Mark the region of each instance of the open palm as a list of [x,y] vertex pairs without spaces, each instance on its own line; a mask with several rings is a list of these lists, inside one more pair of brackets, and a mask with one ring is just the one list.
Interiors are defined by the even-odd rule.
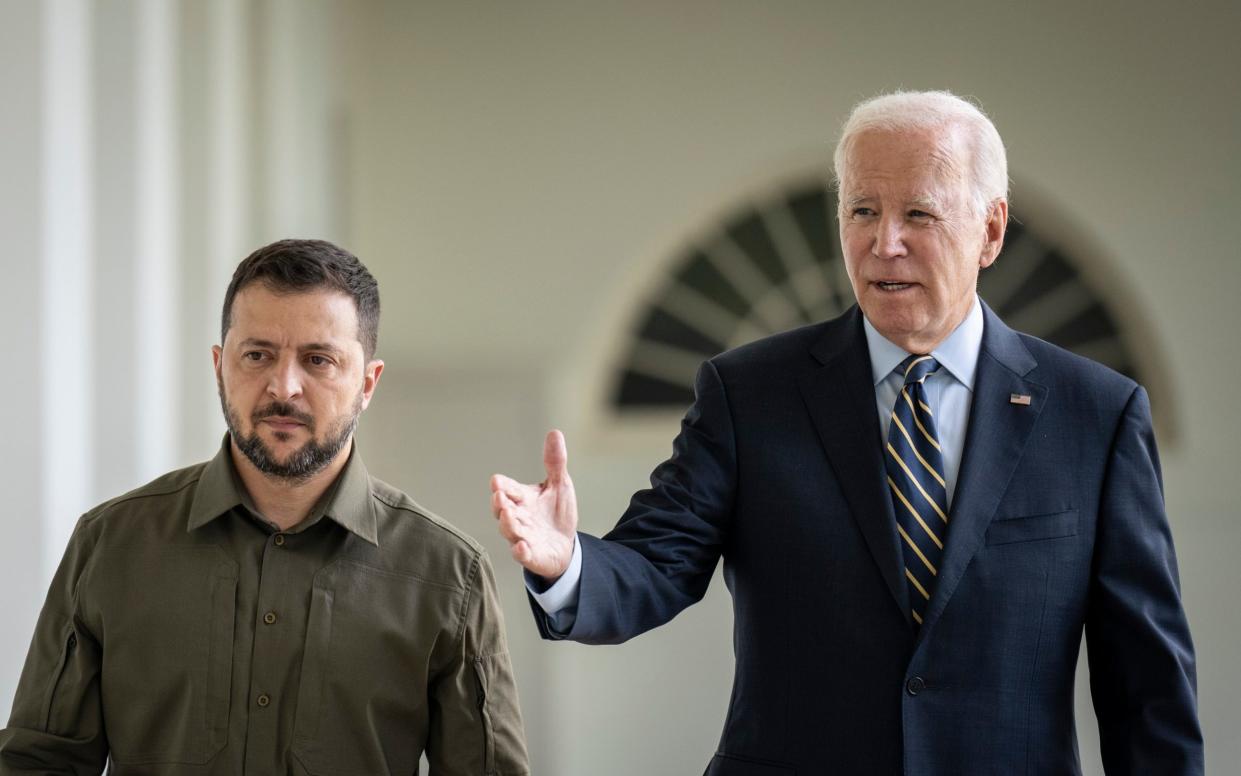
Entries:
[[544,447],[544,462],[547,478],[540,484],[523,484],[499,473],[491,477],[492,506],[501,534],[509,543],[512,557],[532,573],[549,580],[557,578],[568,568],[572,555],[578,519],[576,496],[567,468],[567,452],[564,437],[560,431],[552,430],[546,435]]

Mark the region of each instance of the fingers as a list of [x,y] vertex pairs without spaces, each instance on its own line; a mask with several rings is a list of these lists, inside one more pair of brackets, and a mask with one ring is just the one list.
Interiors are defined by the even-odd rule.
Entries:
[[514,505],[519,503],[508,490],[502,489],[497,489],[492,491],[492,499],[493,511],[507,505]]
[[525,491],[532,488],[500,474],[494,474],[491,479],[492,496],[491,501],[493,516],[497,519],[499,534],[509,542],[513,557],[524,564],[516,548],[518,544],[522,545],[521,555],[528,557],[532,554],[529,544],[525,540],[529,527],[526,517],[526,509],[521,505],[526,495]]
[[512,514],[502,511],[498,521],[498,530],[502,537],[511,544],[523,539],[524,535],[523,526],[515,518]]
[[501,535],[511,544],[523,538],[528,538],[531,526],[525,509],[509,501],[501,493],[499,507],[495,509],[495,516],[498,522],[498,529]]
[[554,484],[565,478],[567,474],[567,449],[563,434],[558,429],[553,429],[545,436],[544,451],[544,463],[549,484]]
[[491,490],[494,492],[503,490],[510,492],[510,497],[520,492],[522,484],[504,475],[498,473],[491,476],[490,484]]
[[521,518],[516,508],[504,507],[498,516],[498,525],[500,534],[509,543],[511,557],[524,567],[531,569],[535,555],[528,533],[529,527]]
[[[501,474],[494,474],[490,480],[492,512],[497,521],[499,533],[509,543],[511,556],[523,566],[535,573],[544,574],[555,570],[546,569],[548,553],[559,554],[556,547],[563,543],[558,537],[556,524],[559,507],[557,499],[563,499],[565,492],[572,501],[572,486],[567,473],[567,451],[563,434],[558,430],[551,430],[545,438],[544,461],[548,481],[539,485],[525,485]],[[548,492],[548,485],[556,485],[556,490]],[[576,524],[576,515],[574,510],[571,523]]]
[[533,487],[518,482],[502,474],[494,474],[491,479],[491,488],[493,492],[493,496],[498,493],[502,493],[515,503],[523,503],[526,499],[527,493]]

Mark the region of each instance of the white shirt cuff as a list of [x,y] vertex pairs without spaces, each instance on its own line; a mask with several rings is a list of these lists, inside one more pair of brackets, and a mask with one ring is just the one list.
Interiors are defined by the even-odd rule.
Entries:
[[546,583],[543,579],[534,575],[527,571],[524,575],[527,589],[546,614],[553,616],[567,609],[576,610],[579,594],[582,558],[580,541],[575,533],[573,551],[570,563],[565,572],[550,586],[544,587]]

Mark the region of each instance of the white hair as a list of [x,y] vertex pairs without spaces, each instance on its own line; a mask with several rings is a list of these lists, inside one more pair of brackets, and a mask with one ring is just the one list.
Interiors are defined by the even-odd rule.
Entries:
[[839,189],[845,174],[850,154],[858,136],[867,131],[905,132],[931,129],[938,130],[960,129],[964,131],[968,152],[968,180],[971,190],[974,210],[977,215],[984,215],[996,201],[1009,198],[1006,152],[999,134],[994,125],[978,106],[947,91],[904,92],[898,91],[864,100],[856,105],[845,122],[833,158],[835,182]]

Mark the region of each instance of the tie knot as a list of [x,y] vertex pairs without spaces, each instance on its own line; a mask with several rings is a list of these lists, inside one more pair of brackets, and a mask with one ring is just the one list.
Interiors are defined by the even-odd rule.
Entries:
[[922,383],[928,377],[939,369],[939,364],[932,356],[914,354],[905,359],[898,367],[898,371],[902,374],[905,384]]

